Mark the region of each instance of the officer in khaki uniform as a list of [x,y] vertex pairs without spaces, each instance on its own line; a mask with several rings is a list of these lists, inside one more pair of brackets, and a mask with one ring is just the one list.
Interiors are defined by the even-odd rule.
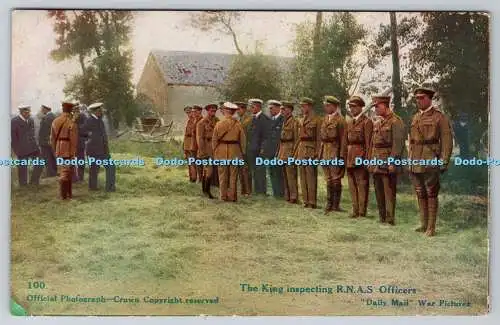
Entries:
[[[51,129],[50,141],[56,157],[58,158],[69,159],[75,158],[77,154],[78,140],[78,125],[72,115],[72,112],[76,104],[70,101],[64,101],[62,104],[63,113],[59,117],[55,118],[52,124]],[[72,199],[72,178],[74,171],[74,166],[70,165],[59,165],[59,179],[61,200]]]
[[[219,120],[215,115],[218,108],[218,104],[207,104],[204,108],[208,114],[198,122],[196,128],[196,138],[198,150],[197,153],[197,158],[202,159],[213,158],[212,141],[213,132],[216,124]],[[202,192],[211,199],[215,198],[211,195],[210,189],[213,172],[218,166],[208,165],[206,166],[202,166]]]
[[[369,159],[379,159],[385,161],[390,157],[397,159],[401,158],[404,147],[404,125],[402,120],[397,115],[393,113],[389,106],[390,100],[390,96],[376,96],[372,98],[376,113],[381,119],[374,123],[373,135],[369,155]],[[396,195],[397,175],[401,168],[392,164],[385,163],[380,165],[370,165],[369,170],[373,175],[374,186],[379,214],[380,222],[395,226],[395,213]]]
[[[244,154],[245,165],[239,168],[239,174],[241,193],[244,196],[249,196],[252,191],[252,181],[250,175],[249,164],[248,157],[246,152]],[[250,134],[252,121],[252,115],[247,112],[247,103],[242,101],[234,102],[238,107],[238,112],[239,120],[244,130],[247,141],[247,143],[250,138]],[[248,148],[248,144],[246,147]]]
[[[239,107],[231,102],[225,102],[222,109],[224,117],[215,126],[212,138],[212,145],[215,159],[242,159],[246,148],[246,137],[240,122],[233,118],[233,114]],[[219,182],[220,196],[221,200],[237,202],[237,182],[239,165],[218,165],[219,177]]]
[[[290,101],[282,101],[282,113],[284,117],[284,121],[279,144],[278,155],[278,159],[285,161],[288,161],[288,157],[293,157],[295,147],[298,142],[299,134],[299,126],[298,121],[294,118],[292,113],[295,105]],[[284,195],[285,200],[294,204],[298,203],[298,189],[297,166],[293,165],[286,165],[283,167]]]
[[[294,157],[297,159],[318,159],[321,145],[320,132],[322,122],[321,118],[314,115],[313,108],[313,99],[305,97],[301,99],[300,103],[304,117],[300,123],[299,121],[299,138]],[[303,199],[304,207],[316,209],[317,205],[317,166],[313,165],[298,165],[301,189]]]
[[[198,150],[196,138],[197,138],[196,134],[198,121],[199,122],[203,118],[202,113],[203,107],[199,105],[194,105],[192,106],[193,122],[193,131],[192,136],[193,140],[191,142],[190,150],[194,158],[198,158],[197,155]],[[202,166],[193,164],[189,168],[193,168],[193,172],[195,176],[195,180],[198,180],[198,182],[202,182],[202,174],[203,170]]]
[[[185,128],[183,146],[184,154],[184,158],[187,159],[191,157],[195,157],[197,155],[190,150],[193,146],[192,142],[195,141],[195,131],[194,116],[193,112],[192,107],[188,106],[183,109],[186,114],[188,119],[187,120]],[[196,172],[196,165],[188,165],[188,173],[190,182],[196,182],[197,175]]]
[[342,187],[341,181],[345,174],[344,155],[343,150],[345,138],[345,120],[341,114],[340,109],[340,102],[335,96],[325,96],[324,101],[324,108],[325,114],[320,131],[321,145],[319,158],[325,160],[330,160],[337,159],[338,165],[325,165],[323,167],[327,190],[327,204],[325,208],[325,214],[331,211],[341,211],[340,206]]
[[415,231],[424,232],[428,236],[434,236],[437,218],[438,202],[438,195],[440,187],[440,174],[446,171],[448,166],[453,146],[453,139],[452,130],[448,118],[440,111],[432,105],[432,101],[435,91],[428,88],[416,88],[414,93],[419,111],[413,117],[409,137],[409,158],[413,160],[430,160],[436,158],[443,161],[443,165],[410,165],[410,171],[411,177],[417,197],[420,214],[420,219],[421,225]]
[[367,159],[373,130],[373,124],[372,120],[361,114],[362,110],[365,105],[364,100],[358,96],[352,96],[349,100],[348,104],[353,118],[347,122],[346,133],[346,141],[344,141],[344,152],[345,152],[348,183],[352,200],[352,218],[365,217],[367,209],[369,188],[369,175],[367,166],[355,164],[356,158]]

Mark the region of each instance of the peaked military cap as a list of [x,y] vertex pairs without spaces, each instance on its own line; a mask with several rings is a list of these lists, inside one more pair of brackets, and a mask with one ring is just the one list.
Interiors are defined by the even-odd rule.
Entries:
[[269,100],[267,103],[268,105],[273,106],[282,106],[282,103],[280,101],[276,100]]
[[300,103],[301,105],[306,104],[312,105],[314,103],[313,99],[307,97],[303,97],[300,99]]
[[217,103],[210,103],[206,105],[205,105],[204,109],[207,110],[211,109],[212,108],[218,109],[219,107]]
[[416,95],[418,93],[422,93],[428,95],[431,99],[434,96],[435,92],[436,91],[430,88],[424,87],[419,87],[414,90],[414,95]]
[[261,105],[263,104],[263,100],[255,98],[251,98],[253,99],[249,99],[248,102],[249,104],[253,104],[257,103]]
[[18,105],[18,109],[20,112],[24,112],[26,111],[30,112],[31,110],[31,106],[29,105],[20,105],[19,107]]
[[380,103],[384,103],[389,104],[391,99],[391,96],[373,96],[372,99],[372,106],[374,106]]
[[41,105],[41,108],[43,108],[47,110],[51,111],[51,107],[45,105]]
[[236,102],[232,102],[240,107],[245,107],[245,108],[247,107],[247,103],[242,101],[234,101]]
[[328,95],[324,97],[324,104],[340,104],[340,101],[334,96]]
[[292,109],[293,111],[294,107],[294,102],[285,100],[282,100],[281,102],[283,107],[287,107]]
[[62,106],[63,112],[71,112],[73,107],[76,105],[74,101],[69,100],[65,100],[63,101],[62,102]]
[[224,102],[222,106],[223,106],[224,109],[235,110],[239,109],[237,108],[239,107],[235,104],[230,102]]
[[95,103],[94,103],[88,106],[88,110],[92,111],[91,112],[95,111],[99,109],[103,106],[103,103],[99,102]]
[[190,106],[186,106],[185,108],[184,106],[184,112],[187,112],[191,110],[191,107]]
[[192,109],[197,110],[203,110],[203,107],[199,105],[194,105],[193,104]]
[[359,105],[363,107],[365,106],[365,103],[363,99],[359,96],[353,96],[349,99],[348,103],[351,104],[351,103]]

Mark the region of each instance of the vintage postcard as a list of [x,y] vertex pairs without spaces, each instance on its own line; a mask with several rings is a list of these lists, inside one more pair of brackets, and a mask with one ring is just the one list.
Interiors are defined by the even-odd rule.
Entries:
[[291,315],[483,315],[489,312],[489,169],[500,163],[489,155],[490,16],[487,12],[146,11],[66,10],[12,10],[11,157],[2,157],[2,166],[11,169],[11,311],[13,315]]

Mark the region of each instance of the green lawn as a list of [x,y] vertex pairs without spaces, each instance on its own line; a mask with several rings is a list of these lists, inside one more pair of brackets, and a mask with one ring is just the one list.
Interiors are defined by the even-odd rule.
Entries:
[[[147,167],[118,168],[117,193],[89,192],[85,183],[74,186],[74,201],[66,202],[58,200],[57,179],[44,179],[38,189],[18,189],[16,177],[12,177],[11,280],[12,295],[33,314],[98,315],[404,315],[429,314],[483,314],[487,312],[488,278],[488,199],[483,196],[450,193],[454,189],[443,185],[440,197],[440,213],[436,237],[429,238],[413,231],[419,219],[416,202],[410,186],[402,184],[397,197],[396,228],[378,224],[374,193],[370,193],[369,218],[357,220],[349,219],[350,198],[345,184],[341,205],[347,212],[324,214],[322,210],[307,209],[268,197],[240,198],[236,204],[207,199],[201,196],[201,185],[188,183],[186,168],[153,167],[150,158],[146,158]],[[180,155],[180,144],[145,144],[118,142],[113,144],[113,158],[154,157],[158,154]],[[69,303],[28,301],[28,295],[70,295],[139,298],[141,303]],[[264,284],[280,287],[333,287],[334,293],[289,293],[241,292],[242,282],[259,287]],[[418,294],[337,293],[338,285],[369,286],[393,285],[402,288],[416,288]],[[216,304],[154,304],[142,302],[145,296],[161,298],[178,297],[220,298]],[[465,300],[471,302],[471,307],[418,307],[418,299],[439,300]],[[325,204],[324,180],[319,172],[319,205]],[[410,299],[409,306],[390,306],[391,298]],[[44,281],[46,289],[28,289],[29,281]],[[388,301],[386,307],[367,305],[366,299]],[[100,173],[100,185],[104,184],[104,172]]]

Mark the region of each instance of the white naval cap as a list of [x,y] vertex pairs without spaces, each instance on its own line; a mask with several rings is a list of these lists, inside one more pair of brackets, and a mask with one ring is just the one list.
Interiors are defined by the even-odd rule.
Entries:
[[20,112],[25,111],[31,111],[31,106],[29,105],[20,105],[19,104],[18,109]]
[[103,103],[99,102],[95,103],[94,103],[88,106],[87,109],[91,111],[96,110],[102,107],[103,105]]
[[239,108],[236,104],[229,102],[224,102],[223,104],[223,108],[234,110],[238,109]]
[[282,103],[280,101],[276,100],[269,100],[267,103],[268,106],[282,106]]
[[263,104],[263,100],[255,98],[251,99],[250,99],[247,101],[251,104],[258,103],[262,105]]

